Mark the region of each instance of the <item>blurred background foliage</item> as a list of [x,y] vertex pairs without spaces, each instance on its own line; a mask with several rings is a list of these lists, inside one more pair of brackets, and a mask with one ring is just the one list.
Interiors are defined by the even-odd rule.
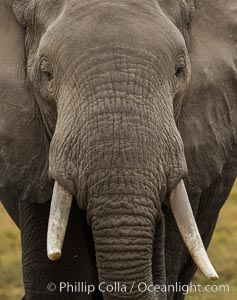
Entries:
[[[215,293],[192,293],[187,296],[186,300],[237,300],[237,183],[236,183],[228,200],[222,209],[211,245],[209,248],[209,255],[220,276],[220,280],[213,284],[228,284],[230,287],[230,293],[225,293],[221,292]],[[0,203],[0,300],[17,300],[21,299],[23,292],[21,265],[20,233],[3,208]],[[198,272],[192,282],[195,284],[199,284],[206,285],[211,283],[205,279],[203,275]]]

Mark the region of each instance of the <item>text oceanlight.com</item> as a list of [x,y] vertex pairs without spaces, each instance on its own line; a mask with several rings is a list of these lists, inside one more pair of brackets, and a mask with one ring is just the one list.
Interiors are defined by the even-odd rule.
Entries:
[[[155,293],[164,293],[175,292],[182,293],[185,295],[192,292],[197,293],[230,293],[230,286],[222,284],[218,285],[212,284],[207,285],[195,284],[191,283],[188,285],[182,285],[181,283],[177,283],[174,285],[154,285],[143,282],[138,283],[134,282],[129,286],[119,282],[115,282],[112,284],[107,284],[106,282],[102,282],[98,285],[97,289],[103,293],[130,293],[136,291],[143,293],[148,293],[146,292]],[[51,292],[68,293],[79,293],[92,294],[96,290],[96,286],[92,284],[88,284],[85,282],[76,282],[72,283],[68,282],[61,282],[57,285],[51,281],[47,286],[47,290]]]

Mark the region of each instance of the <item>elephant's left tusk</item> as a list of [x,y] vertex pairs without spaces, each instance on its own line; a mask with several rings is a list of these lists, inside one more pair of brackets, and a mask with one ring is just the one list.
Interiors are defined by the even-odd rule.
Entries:
[[219,278],[208,257],[207,253],[205,249],[198,229],[196,223],[184,184],[183,179],[180,182],[171,194],[170,199],[170,204],[175,220],[176,218],[177,225],[190,254],[198,267],[203,273],[207,277],[212,280],[216,280]]
[[48,225],[47,242],[47,250],[48,258],[53,261],[58,260],[61,256],[61,252],[63,244],[69,216],[72,203],[72,195],[68,192],[56,181],[54,185],[53,193],[52,198]]

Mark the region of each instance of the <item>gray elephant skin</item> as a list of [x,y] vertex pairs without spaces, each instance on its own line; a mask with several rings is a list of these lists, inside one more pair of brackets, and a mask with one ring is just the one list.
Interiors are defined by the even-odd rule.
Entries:
[[[1,0],[0,5],[0,198],[7,211],[21,231],[23,276],[26,300],[81,299],[159,299],[179,300],[185,297],[180,291],[157,295],[151,292],[139,293],[136,289],[132,292],[102,293],[96,292],[90,295],[83,293],[51,292],[46,289],[51,281],[58,287],[60,282],[84,282],[97,286],[99,282],[122,282],[129,287],[134,282],[144,282],[148,284],[188,284],[197,269],[184,244],[167,200],[183,178],[204,246],[209,245],[220,210],[231,190],[237,174],[237,7],[236,0],[168,0]],[[46,240],[51,198],[55,181],[74,197],[60,260],[51,262],[47,256]]]

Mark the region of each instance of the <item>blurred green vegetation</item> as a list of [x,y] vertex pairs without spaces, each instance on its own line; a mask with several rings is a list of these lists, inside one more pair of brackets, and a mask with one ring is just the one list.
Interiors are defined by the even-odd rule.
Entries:
[[[230,287],[230,293],[225,293],[221,292],[215,293],[192,293],[187,296],[186,300],[237,300],[237,215],[237,184],[236,182],[230,197],[221,212],[212,242],[208,252],[210,257],[220,276],[220,280],[212,284],[228,284]],[[20,236],[19,231],[15,225],[10,219],[0,204],[0,300],[19,300],[23,296],[21,265]],[[202,284],[203,286],[211,283],[205,279],[203,275],[198,272],[193,280],[193,284]]]
[[21,259],[20,236],[20,232],[16,226],[5,211],[0,204],[0,300],[19,300],[23,296],[21,265]]

